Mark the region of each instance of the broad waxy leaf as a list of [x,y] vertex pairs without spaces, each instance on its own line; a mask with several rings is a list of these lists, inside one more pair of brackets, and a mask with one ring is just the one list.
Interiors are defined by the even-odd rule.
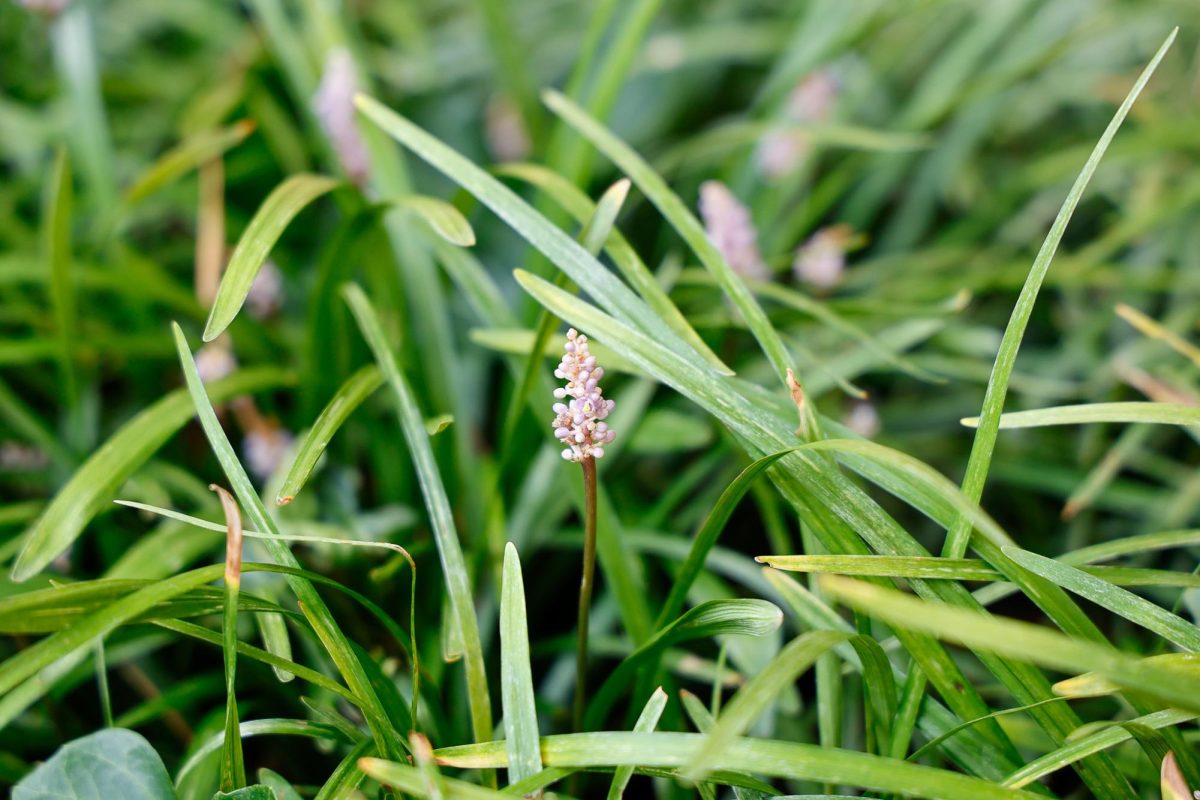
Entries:
[[141,735],[129,730],[112,728],[99,731],[68,743],[13,788],[12,800],[175,800],[175,791],[160,757]]

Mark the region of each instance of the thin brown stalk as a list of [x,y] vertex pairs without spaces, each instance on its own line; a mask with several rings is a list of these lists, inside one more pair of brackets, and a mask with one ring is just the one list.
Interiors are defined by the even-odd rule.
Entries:
[[588,667],[588,638],[590,607],[595,572],[597,513],[597,475],[595,459],[589,456],[581,461],[584,481],[585,504],[583,565],[578,610],[576,663],[577,671],[574,708],[574,728],[577,732],[582,730],[587,697],[586,686]]

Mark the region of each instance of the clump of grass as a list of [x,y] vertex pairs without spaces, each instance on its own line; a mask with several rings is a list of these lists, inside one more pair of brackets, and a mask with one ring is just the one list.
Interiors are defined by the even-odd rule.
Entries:
[[9,577],[0,589],[0,777],[20,800],[92,782],[153,798],[590,796],[727,797],[860,793],[970,800],[1030,797],[1186,797],[1200,785],[1194,742],[1200,709],[1196,338],[1194,116],[1185,109],[1195,71],[1195,11],[1184,6],[935,2],[912,8],[826,2],[791,7],[607,2],[554,7],[523,1],[421,5],[214,6],[75,3],[0,6],[0,43],[7,52],[0,140],[0,554]]

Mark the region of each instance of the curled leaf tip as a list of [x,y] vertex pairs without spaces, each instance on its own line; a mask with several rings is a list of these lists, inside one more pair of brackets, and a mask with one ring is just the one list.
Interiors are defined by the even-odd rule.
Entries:
[[218,495],[226,518],[227,537],[226,544],[225,579],[227,583],[234,585],[240,584],[243,542],[243,529],[240,511],[236,500],[227,490],[216,484],[210,484],[209,489]]

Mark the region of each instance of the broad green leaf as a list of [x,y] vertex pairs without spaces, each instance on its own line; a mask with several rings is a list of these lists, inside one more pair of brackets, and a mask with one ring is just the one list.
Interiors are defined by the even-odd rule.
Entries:
[[254,130],[255,124],[249,120],[242,120],[227,128],[196,133],[164,154],[142,174],[125,192],[123,201],[126,206],[131,206],[195,169],[241,143]]
[[600,122],[566,97],[552,90],[543,93],[543,100],[555,113],[608,157],[634,182],[696,254],[743,317],[781,379],[791,365],[791,358],[778,334],[744,282],[738,277],[706,235],[703,227],[683,202],[641,156],[607,130]]
[[322,411],[296,448],[292,464],[279,490],[276,501],[278,505],[285,505],[291,502],[305,484],[333,436],[353,411],[384,382],[377,365],[368,365],[347,379]]
[[505,735],[509,757],[509,783],[519,782],[541,771],[542,767],[538,742],[539,734],[534,689],[532,681],[523,579],[520,561],[515,546],[510,541],[505,548],[500,608],[501,686]]
[[1083,571],[1014,546],[1004,548],[1006,555],[1025,568],[1159,635],[1188,651],[1195,652],[1200,651],[1200,629],[1178,616],[1128,591]]
[[[212,401],[200,377],[182,329],[176,324],[174,330],[176,345],[194,408],[211,447],[226,476],[243,511],[253,524],[270,535],[262,540],[272,559],[282,566],[298,569],[299,564],[289,547],[278,535],[278,529],[237,457],[212,406]],[[397,732],[388,719],[378,698],[349,642],[309,580],[298,575],[289,575],[287,580],[306,618],[358,701],[381,753],[400,755],[404,747]]]
[[476,614],[466,566],[453,516],[422,419],[411,389],[385,336],[374,309],[360,288],[350,283],[342,290],[361,331],[395,396],[399,421],[417,473],[435,537],[456,628],[460,634],[466,658],[466,673],[473,729],[476,739],[485,739],[492,734],[491,704]]
[[244,232],[225,270],[203,334],[203,341],[210,342],[224,332],[240,310],[262,265],[285,228],[300,211],[318,197],[340,185],[336,179],[318,175],[303,174],[291,177],[275,188],[259,209]]
[[[140,466],[193,416],[193,406],[187,390],[179,388],[136,415],[103,444],[73,475],[30,529],[27,540],[13,567],[13,580],[23,581],[39,572],[78,538],[88,523],[111,502],[112,497]],[[222,402],[230,398],[288,384],[294,380],[292,373],[272,368],[254,368],[239,371],[211,385],[209,389],[214,402]]]
[[[656,727],[668,700],[666,694],[660,686],[654,691],[644,707],[633,728],[633,732],[638,733],[652,732]],[[621,800],[633,772],[633,766],[622,766],[614,770],[613,778],[606,800]]]
[[598,728],[620,692],[641,666],[660,655],[664,649],[688,641],[724,635],[764,636],[777,630],[782,622],[782,611],[776,606],[760,599],[710,600],[692,608],[669,625],[662,628],[648,641],[628,656],[609,676],[589,702],[586,719],[587,728]]
[[[736,738],[708,764],[716,776],[718,770],[745,772],[772,777],[858,787],[874,791],[941,800],[1011,800],[1037,797],[977,778],[863,753],[805,744],[761,739]],[[607,732],[549,736],[542,739],[542,758],[549,767],[597,768],[630,765],[640,768],[659,767],[678,768],[690,763],[706,737],[699,734],[669,733],[616,733]],[[503,741],[435,750],[439,763],[460,768],[504,767],[506,758]]]
[[900,592],[841,577],[823,576],[821,586],[830,595],[855,608],[899,627],[928,632],[942,639],[987,651],[999,653],[1048,668],[1071,672],[1095,671],[1123,688],[1136,690],[1183,710],[1200,711],[1200,679],[1184,677],[1108,647],[1069,637],[1038,625],[990,616],[984,613],[921,601]]
[[[1152,402],[1114,402],[1064,406],[1005,413],[999,417],[999,429],[1009,429],[1065,425],[1104,423],[1150,423],[1185,426],[1200,426],[1200,408],[1188,405]],[[968,427],[978,427],[981,421],[977,416],[961,419],[962,424]]]
[[393,200],[392,205],[409,210],[421,217],[435,232],[449,243],[462,247],[469,247],[474,245],[476,241],[474,232],[468,221],[456,207],[446,201],[433,197],[418,195],[406,195]]
[[12,790],[13,800],[163,800],[175,800],[175,792],[161,759],[148,742],[139,734],[126,729],[105,729],[65,744],[48,760],[24,778]]
[[[984,397],[978,426],[962,485],[964,494],[975,502],[981,498],[994,451],[1002,413],[1017,355],[1042,284],[1072,216],[1100,162],[1137,98],[1174,41],[1178,28],[1172,31],[1141,74],[1104,131],[1069,192],[1036,257],[1023,286],[1002,339]],[[970,538],[971,524],[963,517],[950,529],[942,554],[949,557],[962,557],[966,552]]]

